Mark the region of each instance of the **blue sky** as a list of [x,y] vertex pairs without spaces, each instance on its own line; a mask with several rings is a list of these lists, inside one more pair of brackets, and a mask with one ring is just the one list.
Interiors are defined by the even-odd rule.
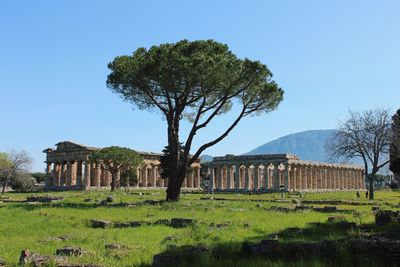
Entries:
[[[210,155],[241,154],[280,136],[305,130],[334,128],[339,120],[345,118],[349,109],[360,110],[382,107],[397,109],[400,103],[400,1],[369,1],[365,0],[309,1],[214,1],[161,1],[31,1],[0,1],[0,151],[7,151],[13,148],[28,150],[35,161],[31,170],[40,171],[45,167],[43,150],[62,140],[69,140],[93,146],[121,145],[142,151],[160,151],[166,143],[166,125],[159,114],[133,109],[131,104],[124,102],[106,87],[107,65],[114,57],[132,53],[136,48],[181,40],[213,39],[227,44],[236,55],[264,62],[273,73],[276,81],[285,91],[284,100],[276,111],[262,116],[247,118],[223,141],[206,151]],[[195,148],[221,132],[234,115],[230,114],[220,118],[205,131],[196,136]],[[183,135],[187,130],[187,124],[183,124]]]

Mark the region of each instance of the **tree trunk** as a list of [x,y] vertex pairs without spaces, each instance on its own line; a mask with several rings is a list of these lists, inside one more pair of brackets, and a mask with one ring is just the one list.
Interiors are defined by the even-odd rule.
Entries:
[[12,172],[10,172],[7,176],[3,184],[2,193],[1,192],[2,196],[5,192],[5,189],[7,186],[11,177]]
[[374,198],[374,176],[371,177],[371,175],[368,180],[369,180],[369,200],[373,200]]
[[2,190],[1,194],[3,195],[5,192],[6,185],[6,181],[5,180],[2,186]]
[[115,183],[115,176],[113,172],[109,172],[111,173],[111,191],[115,191],[116,186]]

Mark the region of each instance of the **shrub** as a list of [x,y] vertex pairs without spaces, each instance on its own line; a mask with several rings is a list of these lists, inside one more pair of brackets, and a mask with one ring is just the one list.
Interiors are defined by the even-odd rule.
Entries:
[[11,185],[14,190],[24,192],[28,192],[33,190],[35,185],[35,179],[28,174],[23,174],[21,175],[17,175],[13,180]]
[[394,190],[398,189],[399,187],[398,183],[395,181],[391,181],[389,185],[390,188]]

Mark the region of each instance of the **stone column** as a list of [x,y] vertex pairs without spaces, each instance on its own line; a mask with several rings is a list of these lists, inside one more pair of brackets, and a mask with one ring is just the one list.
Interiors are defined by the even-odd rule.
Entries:
[[137,182],[136,187],[139,187],[142,182],[141,173],[141,167],[137,167],[136,170]]
[[259,169],[259,165],[255,165],[253,169],[253,176],[254,178],[253,189],[256,190],[260,189],[260,180]]
[[200,174],[200,169],[199,167],[195,167],[194,170],[195,174],[194,181],[194,186],[195,188],[199,188],[201,187]]
[[77,163],[76,178],[76,185],[81,186],[83,185],[82,180],[82,161],[78,161]]
[[232,166],[233,181],[234,185],[234,189],[238,189],[240,188],[239,183],[239,167],[235,165],[236,166]]
[[53,182],[54,178],[53,180],[54,175],[52,173],[52,169],[51,171],[52,164],[51,162],[47,162],[46,169],[47,178],[45,182],[45,186],[46,188],[53,185]]
[[[277,168],[272,164],[270,164],[271,168],[269,170],[269,176],[268,180],[269,188],[273,190],[275,189],[275,173],[277,170]],[[279,170],[278,171],[279,173]]]
[[101,177],[101,168],[100,164],[97,163],[95,166],[95,170],[94,185],[99,189],[101,185],[100,183]]
[[142,186],[144,187],[148,187],[148,167],[146,164],[143,169],[143,175]]
[[297,166],[293,166],[293,164],[291,168],[292,172],[291,177],[292,180],[290,184],[291,184],[291,190],[292,188],[294,192],[295,191],[297,190]]
[[269,187],[269,168],[268,166],[264,164],[263,181],[263,187],[266,189],[270,188]]
[[214,182],[215,179],[214,174],[214,166],[211,165],[210,169],[209,167],[210,173],[210,189],[213,190],[214,190],[215,183]]
[[232,189],[232,178],[231,171],[232,171],[230,166],[229,165],[226,169],[227,183],[227,188],[228,190]]
[[315,181],[316,177],[315,176],[315,167],[311,166],[309,169],[308,175],[309,173],[308,188],[309,190],[313,190],[315,189],[314,184],[315,186]]
[[298,190],[302,190],[303,188],[303,181],[302,166],[299,166],[299,164],[296,168],[296,177],[297,175],[296,188]]
[[60,172],[61,167],[59,163],[57,162],[55,162],[53,167],[54,181],[54,186],[60,186],[61,174],[61,170]]
[[303,169],[303,188],[304,190],[308,190],[308,170],[307,166],[304,166]]
[[245,188],[246,190],[250,190],[250,182],[249,171],[249,167],[247,166],[245,166],[244,169],[245,184]]
[[296,184],[297,180],[296,182],[297,172],[296,167],[293,165],[291,165],[290,170],[290,175],[289,179],[290,179],[289,183],[290,187],[289,185],[289,190],[294,191],[296,191]]
[[91,183],[90,176],[91,168],[91,164],[86,161],[85,163],[84,178],[84,185],[86,190],[90,188],[91,184],[90,181]]
[[152,166],[151,169],[151,175],[152,173],[151,177],[152,175],[151,179],[152,179],[151,183],[153,187],[156,187],[157,182],[157,178],[156,167],[155,165],[150,165]]
[[285,163],[284,176],[284,189],[287,191],[289,191],[290,187],[290,174],[291,168],[290,170],[290,165],[286,164]]
[[273,175],[272,186],[274,190],[279,190],[281,175],[281,170],[279,168],[279,164],[276,164],[274,167]]
[[76,161],[72,161],[70,164],[70,183],[71,187],[72,185],[76,185],[77,168],[77,164]]
[[66,176],[65,185],[67,186],[71,186],[71,183],[72,179],[71,181],[72,170],[72,166],[71,162],[67,162]]

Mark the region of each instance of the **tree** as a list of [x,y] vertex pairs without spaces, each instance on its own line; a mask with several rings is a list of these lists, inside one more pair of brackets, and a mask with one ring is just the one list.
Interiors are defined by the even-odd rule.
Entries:
[[3,152],[0,152],[0,181],[3,187],[9,172],[12,168],[12,161],[8,154]]
[[105,170],[110,172],[112,180],[111,183],[111,191],[115,191],[115,188],[120,186],[116,182],[116,177],[118,172],[125,171],[130,169],[134,169],[141,164],[143,160],[141,156],[136,152],[128,148],[115,146],[107,147],[94,152],[90,156],[90,161],[103,166]]
[[374,180],[378,171],[390,161],[387,160],[391,136],[390,131],[390,111],[385,109],[375,109],[361,112],[349,111],[349,118],[343,122],[339,123],[337,130],[328,142],[328,148],[331,158],[347,158],[345,159],[359,158],[363,159],[365,175],[369,183],[369,197],[372,201],[374,197]]
[[[266,66],[258,61],[253,61],[246,58],[241,60],[229,50],[228,46],[211,40],[191,41],[184,40],[176,43],[170,43],[153,46],[149,49],[139,48],[130,56],[118,56],[108,66],[111,72],[108,76],[107,85],[111,90],[140,109],[160,112],[166,121],[167,126],[168,168],[169,180],[167,190],[167,201],[179,200],[181,188],[189,166],[194,163],[203,151],[221,141],[231,132],[241,119],[250,115],[256,115],[274,110],[283,99],[283,92],[271,78],[272,74]],[[237,106],[238,114],[228,127],[213,139],[202,145],[191,156],[190,153],[194,137],[198,131],[208,126],[215,117],[231,110],[233,105]],[[180,134],[180,123],[182,119],[187,119],[192,125],[183,143]],[[180,148],[182,142],[184,148],[182,152]]]
[[23,150],[18,152],[19,151],[12,150],[9,154],[5,154],[8,156],[6,157],[5,158],[4,153],[1,153],[0,154],[4,156],[0,156],[6,162],[5,164],[6,168],[3,169],[2,174],[3,178],[2,193],[3,195],[5,193],[5,189],[10,181],[11,177],[17,173],[18,172],[26,172],[29,168],[32,161],[31,157],[30,156],[27,152]]
[[394,173],[398,175],[400,175],[400,108],[392,118],[392,138],[390,148],[390,170]]
[[136,172],[136,168],[131,168],[129,169],[125,169],[121,171],[120,178],[120,185],[125,187],[125,191],[129,191],[130,186],[138,184],[138,178]]
[[45,181],[46,181],[47,177],[48,179],[48,174],[41,172],[37,172],[29,174],[34,178],[37,183],[41,183]]

